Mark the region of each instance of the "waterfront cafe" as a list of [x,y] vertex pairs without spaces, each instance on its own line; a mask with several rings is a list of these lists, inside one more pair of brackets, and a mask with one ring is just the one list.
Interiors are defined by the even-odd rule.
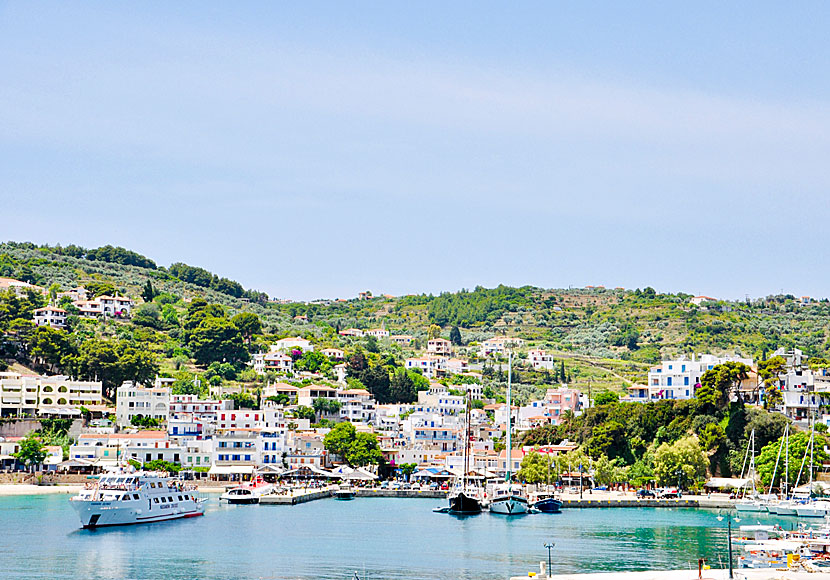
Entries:
[[318,467],[312,464],[302,465],[293,469],[288,470],[282,473],[281,477],[282,479],[305,480],[309,480],[313,479],[317,480],[326,479],[339,479],[340,475],[331,472]]
[[252,465],[214,465],[209,468],[208,474],[211,481],[247,481],[251,479],[256,467]]

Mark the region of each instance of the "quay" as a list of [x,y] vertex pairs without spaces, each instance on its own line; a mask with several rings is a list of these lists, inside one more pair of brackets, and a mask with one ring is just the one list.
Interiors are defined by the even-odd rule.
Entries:
[[[555,574],[548,576],[541,572],[545,566],[540,566],[541,570],[521,576],[510,577],[510,580],[527,580],[532,577],[538,580],[728,580],[729,574],[728,569],[705,569],[700,576],[697,570],[660,570],[640,572],[610,572],[586,574],[567,574],[561,575]],[[825,580],[830,578],[830,574],[796,570],[758,569],[739,569],[735,568],[734,573],[735,580]]]
[[304,503],[319,499],[329,498],[333,496],[334,490],[333,486],[323,489],[305,491],[301,489],[292,490],[290,494],[275,494],[262,496],[258,502],[263,505],[295,505]]
[[729,509],[735,504],[729,500],[699,497],[677,499],[642,499],[630,498],[576,499],[562,499],[563,508],[663,508],[720,508]]

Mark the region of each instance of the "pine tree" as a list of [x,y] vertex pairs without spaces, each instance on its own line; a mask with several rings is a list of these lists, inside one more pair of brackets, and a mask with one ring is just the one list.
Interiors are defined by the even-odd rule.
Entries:
[[453,326],[450,332],[450,340],[453,345],[458,346],[462,346],[462,337],[458,326]]

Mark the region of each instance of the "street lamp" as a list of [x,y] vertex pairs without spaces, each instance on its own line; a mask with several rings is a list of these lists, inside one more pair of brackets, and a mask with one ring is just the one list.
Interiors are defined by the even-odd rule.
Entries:
[[[732,518],[731,514],[727,512],[727,518],[728,540],[728,547],[729,569],[729,579],[733,579],[733,564],[732,547],[731,526]],[[723,521],[724,516],[719,514],[717,517],[718,521]],[[736,522],[740,522],[740,518],[736,516],[734,519]]]
[[548,561],[547,576],[550,577],[551,573],[551,550],[555,547],[555,543],[550,542],[552,543],[545,543],[544,546],[548,551]]

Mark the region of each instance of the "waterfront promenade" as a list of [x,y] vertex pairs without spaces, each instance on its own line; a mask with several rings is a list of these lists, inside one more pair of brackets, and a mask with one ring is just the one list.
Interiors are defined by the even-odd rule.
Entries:
[[[703,570],[701,577],[696,570],[662,570],[639,572],[610,572],[587,574],[567,574],[561,575],[555,574],[548,576],[540,575],[538,568],[533,576],[528,575],[511,577],[510,580],[527,580],[534,577],[538,580],[699,580],[729,580],[728,569],[715,569]],[[823,580],[830,579],[830,573],[817,573],[805,571],[796,571],[769,569],[734,569],[733,573],[735,580]]]

